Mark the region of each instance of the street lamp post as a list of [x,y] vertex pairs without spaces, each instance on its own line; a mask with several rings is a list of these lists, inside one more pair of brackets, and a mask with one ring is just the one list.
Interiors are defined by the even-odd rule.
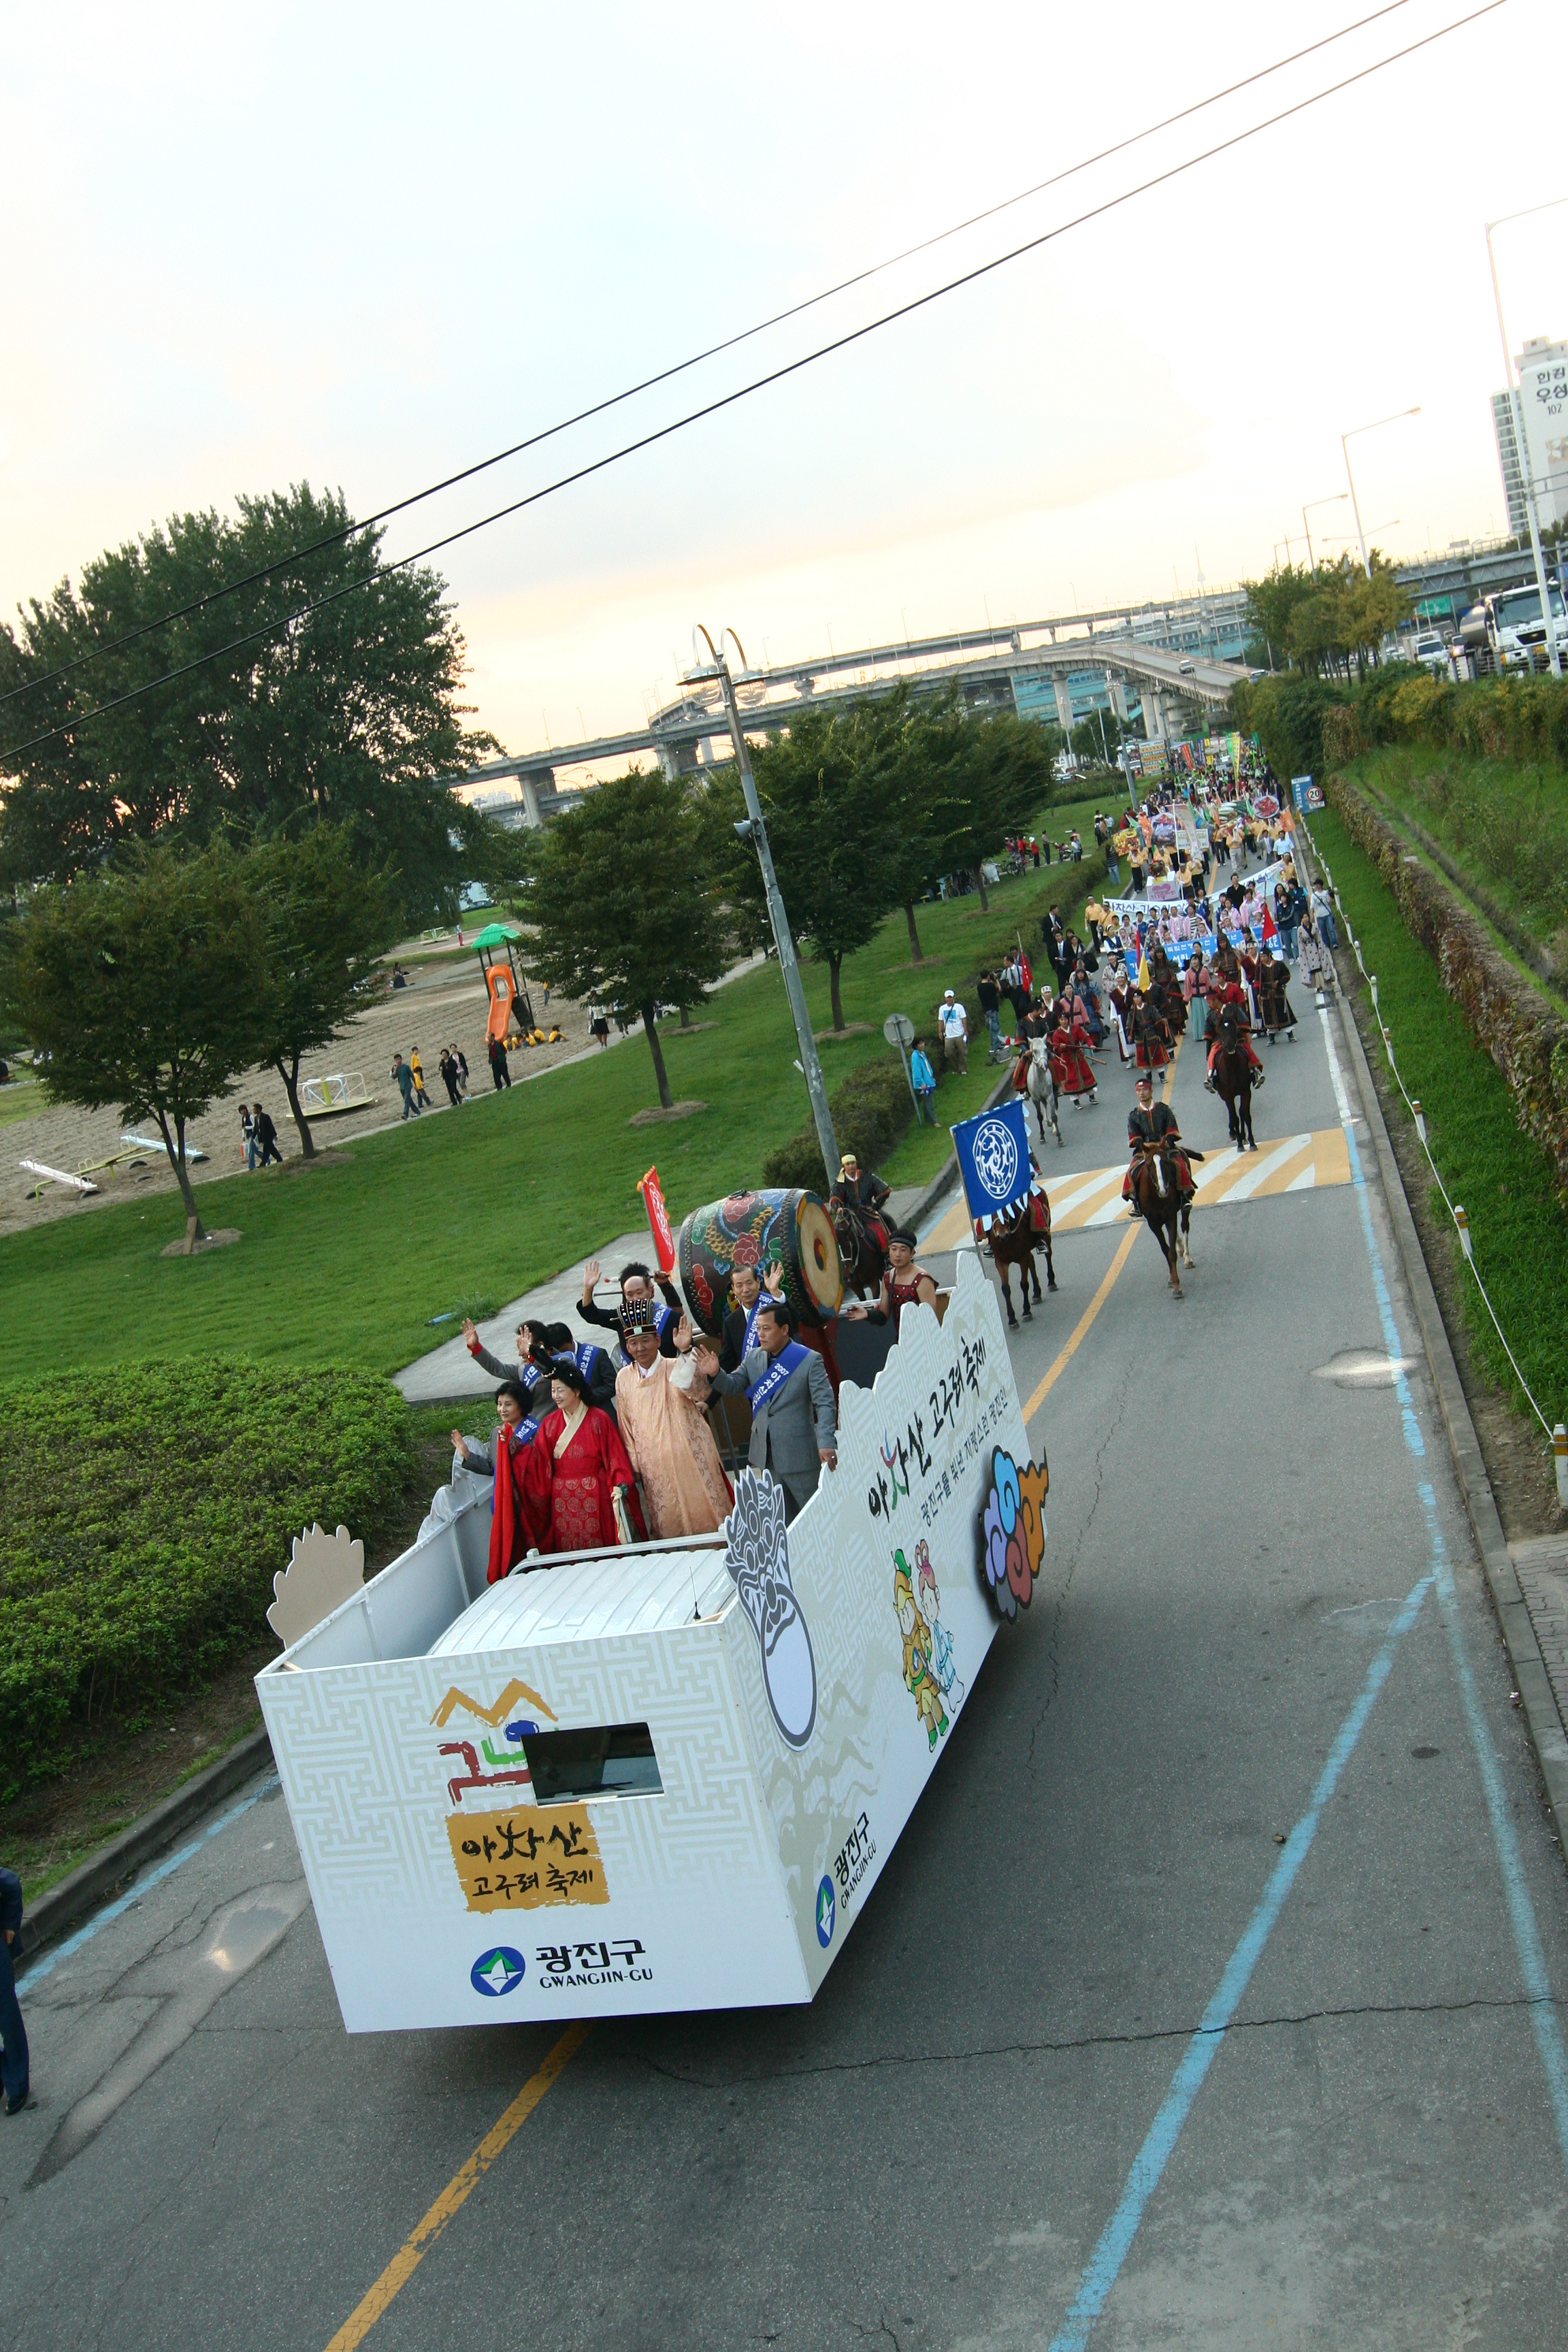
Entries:
[[1329,503],[1342,502],[1349,493],[1337,493],[1308,503],[1302,507],[1303,525],[1309,557],[1309,568],[1315,572],[1316,565],[1307,517],[1310,510]]
[[1363,528],[1348,453],[1348,439],[1375,429],[1389,423],[1419,414],[1421,408],[1417,404],[1363,427],[1355,428],[1342,436],[1342,450],[1346,469],[1349,492],[1354,515],[1365,576],[1371,579],[1370,560],[1365,533]]
[[1526,437],[1522,402],[1509,346],[1492,239],[1492,230],[1510,221],[1567,203],[1566,197],[1484,224],[1508,390],[1515,423],[1515,431],[1533,560],[1552,675],[1560,679],[1563,671],[1555,616],[1552,612],[1541,541],[1536,495]]
[[703,625],[698,625],[712,660],[687,673],[689,680],[715,679],[721,688],[748,814],[735,829],[757,851],[769,915],[794,1022],[814,1120],[830,1187],[838,1173],[838,1150],[821,1065],[816,1045],[794,941],[777,880],[729,667],[721,650],[726,634],[734,639],[745,670],[745,651],[732,630],[721,630],[718,646]]

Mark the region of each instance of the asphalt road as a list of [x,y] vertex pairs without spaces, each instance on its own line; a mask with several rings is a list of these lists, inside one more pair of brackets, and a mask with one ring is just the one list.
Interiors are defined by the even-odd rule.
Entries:
[[[937,1774],[813,2008],[597,2025],[363,2338],[377,2352],[483,2342],[572,2347],[1157,2346],[1518,2347],[1563,2341],[1568,2086],[1549,2075],[1568,1988],[1568,1882],[1541,1801],[1366,1151],[1368,1184],[1297,1191],[1198,1213],[1185,1302],[1172,1302],[1154,1243],[1143,1234],[1031,1425],[1053,1469],[1047,1567],[1028,1615],[998,1640]],[[39,2105],[0,2127],[1,2346],[327,2347],[553,2044],[531,2027],[354,2040],[343,2034],[279,1796],[270,1789],[24,1992]],[[1015,1347],[1020,1392],[1032,1395],[1100,1284],[1122,1236],[1115,1223],[1058,1239],[1058,1289]],[[1256,1106],[1259,1140],[1338,1123],[1326,1037],[1311,1014]],[[1110,1075],[1097,1109],[1070,1115],[1047,1178],[1116,1158],[1129,1087]],[[1174,1096],[1193,1141],[1224,1139],[1190,1049]]]

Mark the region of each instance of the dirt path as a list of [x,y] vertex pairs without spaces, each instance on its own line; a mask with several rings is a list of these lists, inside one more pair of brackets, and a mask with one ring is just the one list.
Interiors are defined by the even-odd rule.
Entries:
[[[442,1047],[449,1043],[466,1055],[476,1097],[493,1090],[484,1043],[488,1000],[477,960],[414,975],[409,988],[379,999],[352,1023],[336,1044],[306,1062],[300,1078],[358,1071],[374,1100],[366,1108],[313,1125],[318,1149],[326,1149],[398,1120],[402,1104],[390,1075],[393,1053],[419,1048],[430,1100],[443,1112],[449,1108],[437,1066]],[[119,1150],[127,1127],[156,1139],[155,1122],[127,1122],[116,1108],[91,1111],[62,1105],[0,1124],[0,1234],[55,1218],[89,1214],[99,1206],[144,1192],[174,1192],[174,1180],[162,1148],[142,1161],[93,1171],[97,1198],[47,1182],[36,1201],[25,1197],[39,1181],[16,1164],[25,1157],[73,1174]],[[262,1102],[275,1121],[285,1158],[299,1157],[300,1141],[278,1074],[264,1068],[244,1073],[232,1094],[193,1128],[189,1140],[209,1155],[191,1171],[195,1182],[243,1171],[238,1101]],[[562,1044],[521,1051],[510,1057],[514,1077],[563,1061],[590,1045],[585,1007],[556,1000],[548,1014],[564,1032]]]

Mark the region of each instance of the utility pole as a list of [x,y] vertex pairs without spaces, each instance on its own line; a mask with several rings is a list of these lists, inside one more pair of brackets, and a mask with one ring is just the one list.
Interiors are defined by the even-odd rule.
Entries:
[[[723,698],[748,815],[735,828],[757,851],[772,927],[793,1018],[815,1124],[830,1188],[838,1174],[838,1149],[792,935],[779,887],[729,667],[721,649],[726,631],[721,630],[718,647],[704,626],[698,625],[711,656],[711,666],[702,666],[687,674],[689,679],[713,678],[718,682]],[[745,655],[737,636],[736,641],[744,666]]]
[[[1508,388],[1515,425],[1517,450],[1524,490],[1531,549],[1552,676],[1561,678],[1563,670],[1555,616],[1552,612],[1541,541],[1536,495],[1526,437],[1524,413],[1507,337],[1492,240],[1492,229],[1503,223],[1496,220],[1484,226]],[[1530,208],[1542,211],[1550,205]]]

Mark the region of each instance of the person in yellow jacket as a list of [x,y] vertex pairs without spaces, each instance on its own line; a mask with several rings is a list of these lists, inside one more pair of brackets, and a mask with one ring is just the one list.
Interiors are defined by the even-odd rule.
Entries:
[[413,1084],[414,1099],[420,1108],[432,1108],[430,1097],[426,1089],[418,1046],[413,1046],[410,1051],[409,1065]]

